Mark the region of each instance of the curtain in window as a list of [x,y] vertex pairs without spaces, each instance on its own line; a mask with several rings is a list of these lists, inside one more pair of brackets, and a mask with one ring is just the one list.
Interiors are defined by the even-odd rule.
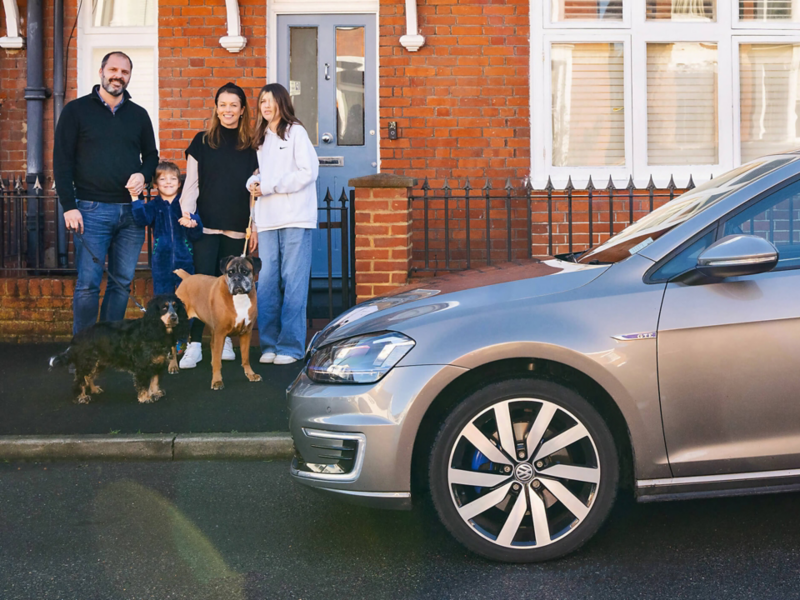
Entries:
[[646,17],[648,20],[699,21],[715,21],[715,0],[647,0],[646,5]]
[[558,43],[551,46],[552,85],[553,166],[623,166],[625,162],[624,80],[624,52],[622,43],[584,43],[566,44]]
[[800,110],[800,44],[741,44],[740,49],[740,71],[741,153],[743,162],[763,155],[800,147],[800,122],[797,117]]
[[556,22],[568,20],[622,20],[622,0],[552,0],[551,21]]
[[648,164],[653,165],[718,164],[718,115],[717,44],[695,43],[685,43],[647,44],[647,108],[648,130]]
[[743,21],[761,20],[764,21],[791,21],[796,22],[800,21],[800,0],[739,0],[739,19]]
[[92,6],[93,18],[93,26],[98,27],[139,27],[155,25],[156,0],[93,0]]

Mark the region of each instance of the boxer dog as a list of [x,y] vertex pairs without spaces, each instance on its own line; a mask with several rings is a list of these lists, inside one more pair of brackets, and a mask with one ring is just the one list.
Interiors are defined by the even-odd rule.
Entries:
[[179,299],[183,301],[189,317],[197,317],[210,328],[211,338],[212,390],[220,390],[224,388],[221,372],[221,358],[225,337],[231,335],[239,335],[242,364],[246,377],[253,382],[261,381],[261,377],[252,370],[249,360],[251,333],[257,313],[256,291],[254,283],[254,275],[261,267],[261,260],[256,257],[230,257],[220,260],[221,277],[214,277],[200,274],[192,275],[181,269],[174,271],[182,280],[176,292]]

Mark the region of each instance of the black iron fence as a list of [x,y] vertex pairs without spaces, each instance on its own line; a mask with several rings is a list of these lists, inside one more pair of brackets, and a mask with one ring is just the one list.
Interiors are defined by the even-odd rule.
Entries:
[[581,189],[575,188],[570,177],[565,188],[557,189],[550,180],[543,189],[535,189],[527,180],[517,188],[508,179],[502,188],[493,188],[488,181],[482,188],[473,188],[467,180],[462,188],[451,187],[446,180],[441,188],[433,189],[426,178],[421,187],[411,191],[410,200],[414,225],[412,267],[415,272],[424,273],[461,270],[536,256],[552,255],[588,249],[601,243],[627,226],[695,185],[691,175],[685,187],[679,188],[671,177],[667,188],[658,188],[651,177],[647,186],[638,189],[630,177],[627,187],[617,188],[610,177],[605,188],[597,188],[590,177],[587,186]]
[[[75,273],[72,234],[65,229],[57,195],[51,181],[37,182],[29,190],[22,176],[0,178],[0,276],[55,276]],[[354,264],[352,236],[353,230],[353,216],[350,210],[353,200],[352,194],[343,189],[336,200],[328,189],[318,213],[318,227],[323,232],[322,241],[327,258],[327,276],[312,278],[309,291],[308,318],[326,320],[332,319],[355,303]],[[152,250],[152,232],[149,227],[137,269],[149,270]],[[149,188],[146,193],[149,199]]]

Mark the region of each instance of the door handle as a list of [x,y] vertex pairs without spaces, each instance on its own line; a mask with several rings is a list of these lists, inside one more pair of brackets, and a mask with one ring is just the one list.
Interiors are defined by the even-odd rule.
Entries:
[[329,144],[332,142],[333,138],[331,134],[329,133],[324,133],[321,138],[324,143]]
[[329,73],[330,64],[326,62],[324,66],[325,68],[324,74],[325,80],[329,80],[332,78],[331,77]]

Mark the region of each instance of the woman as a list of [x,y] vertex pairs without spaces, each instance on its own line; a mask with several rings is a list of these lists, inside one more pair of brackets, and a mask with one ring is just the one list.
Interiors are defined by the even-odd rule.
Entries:
[[258,100],[259,113],[253,145],[258,151],[259,174],[248,179],[247,189],[260,196],[256,202],[254,212],[254,228],[257,232],[259,251],[262,262],[257,291],[259,333],[262,352],[260,363],[289,364],[304,356],[306,337],[306,310],[311,264],[311,231],[317,227],[317,193],[315,184],[318,174],[318,158],[306,131],[296,116],[287,90],[279,84],[268,84],[262,88]]
[[[198,213],[204,226],[203,235],[194,244],[194,262],[196,274],[220,276],[219,265],[222,258],[241,255],[243,251],[250,210],[250,196],[245,188],[248,177],[257,170],[258,164],[255,151],[252,147],[252,133],[246,97],[241,87],[229,82],[218,89],[215,98],[215,105],[208,130],[197,134],[186,151],[187,163],[186,181],[181,199],[181,208],[184,213]],[[201,343],[204,325],[198,318],[193,320],[190,342],[179,364],[182,369],[194,368],[202,358]],[[222,356],[222,360],[236,360],[230,338],[226,338]],[[257,241],[253,236],[250,241],[250,252],[256,247]]]

